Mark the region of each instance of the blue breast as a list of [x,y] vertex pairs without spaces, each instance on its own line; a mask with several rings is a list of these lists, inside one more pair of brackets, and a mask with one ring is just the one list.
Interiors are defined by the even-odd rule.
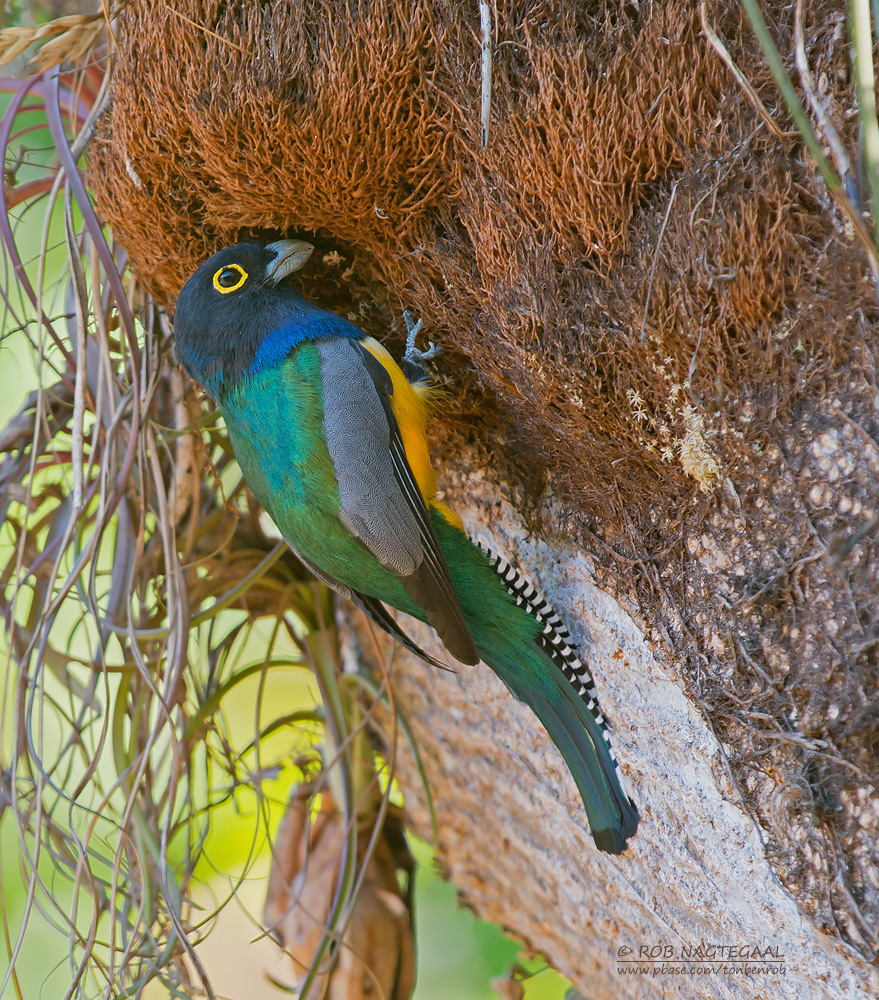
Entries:
[[314,312],[303,310],[289,320],[266,335],[259,344],[247,373],[253,375],[266,368],[275,366],[284,360],[296,346],[306,341],[311,341],[326,337],[344,337],[354,339],[359,339],[365,336],[365,332],[353,324],[331,313],[315,309]]

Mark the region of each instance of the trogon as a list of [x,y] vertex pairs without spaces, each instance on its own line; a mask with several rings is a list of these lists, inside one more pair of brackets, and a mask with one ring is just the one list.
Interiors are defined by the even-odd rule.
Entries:
[[222,411],[234,451],[249,486],[298,557],[321,580],[352,601],[406,647],[434,663],[406,634],[387,608],[398,609],[431,625],[448,652],[465,665],[484,661],[538,717],[565,760],[581,794],[594,841],[601,851],[620,853],[637,829],[639,814],[622,787],[590,672],[581,662],[562,623],[529,583],[504,561],[470,540],[456,514],[439,501],[426,438],[428,384],[417,376],[424,372],[410,352],[409,378],[380,343],[356,325],[303,299],[285,278],[305,264],[313,248],[302,241],[281,240],[273,243],[242,242],[215,253],[190,276],[177,299],[174,323],[177,356],[185,371],[211,395]]

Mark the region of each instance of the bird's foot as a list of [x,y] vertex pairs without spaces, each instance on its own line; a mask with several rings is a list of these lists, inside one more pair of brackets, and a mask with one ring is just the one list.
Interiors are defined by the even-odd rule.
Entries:
[[429,341],[427,350],[421,351],[416,347],[415,342],[418,335],[422,328],[422,320],[415,321],[412,313],[409,309],[403,311],[403,317],[407,331],[406,349],[402,361],[402,368],[410,382],[420,381],[426,379],[428,374],[425,362],[434,358],[443,352],[442,346]]

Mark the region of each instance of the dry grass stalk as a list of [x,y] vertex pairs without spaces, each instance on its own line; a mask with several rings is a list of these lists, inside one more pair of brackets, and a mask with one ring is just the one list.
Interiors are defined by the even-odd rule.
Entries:
[[33,27],[11,27],[0,30],[0,65],[7,64],[23,53],[34,44],[43,43],[40,49],[29,61],[40,73],[65,62],[77,66],[87,62],[104,35],[109,19],[116,17],[124,5],[118,2],[110,10],[109,14],[102,12],[90,15],[76,14],[64,16]]

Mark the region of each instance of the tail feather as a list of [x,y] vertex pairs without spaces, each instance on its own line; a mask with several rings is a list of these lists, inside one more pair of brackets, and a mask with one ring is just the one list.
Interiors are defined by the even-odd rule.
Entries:
[[483,551],[517,605],[523,609],[544,627],[536,642],[573,686],[603,731],[611,755],[615,760],[609,737],[610,725],[603,715],[598,700],[598,695],[592,675],[588,668],[577,655],[573,640],[564,624],[546,600],[520,572],[479,541],[477,546]]
[[[639,818],[637,810],[625,790],[609,737],[609,726],[600,708],[592,675],[577,655],[568,631],[545,599],[518,571],[483,545],[479,545],[516,604],[544,628],[534,639],[533,655],[537,661],[535,670],[523,674],[521,662],[506,664],[507,655],[500,655],[489,646],[482,655],[519,698],[531,706],[566,760],[583,799],[594,840],[600,849],[610,853],[619,853],[626,849],[626,840],[635,834]],[[535,689],[535,673],[543,681]],[[530,683],[522,684],[522,676],[528,676]],[[524,651],[518,650],[518,660]]]
[[476,544],[488,558],[493,568],[518,606],[523,608],[544,627],[539,642],[556,665],[585,699],[597,701],[597,693],[592,675],[587,666],[579,659],[573,646],[573,641],[566,627],[550,605],[530,582],[515,568],[478,540]]
[[485,645],[481,635],[476,635],[477,647],[486,663],[496,672],[517,698],[530,706],[563,756],[581,795],[594,841],[600,850],[615,854],[625,851],[627,839],[636,833],[639,818],[637,810],[622,788],[615,762],[611,756],[604,732],[584,703],[536,643],[524,648],[512,648],[497,634]]

